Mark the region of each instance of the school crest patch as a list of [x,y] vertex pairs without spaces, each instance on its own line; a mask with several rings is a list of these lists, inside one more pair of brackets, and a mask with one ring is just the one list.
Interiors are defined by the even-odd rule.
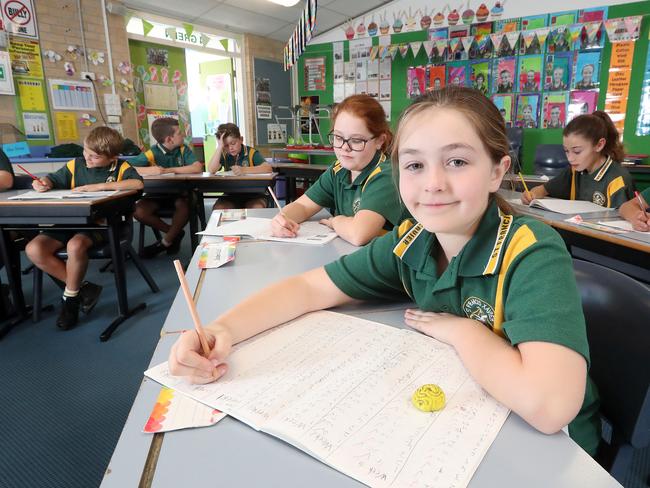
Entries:
[[463,304],[463,310],[468,318],[479,321],[488,327],[492,328],[494,324],[494,310],[491,305],[480,298],[472,296],[467,298]]
[[593,194],[592,198],[592,202],[598,205],[602,206],[606,206],[606,198],[604,194],[596,190]]
[[361,201],[360,197],[358,197],[353,200],[352,208],[355,215],[358,211],[360,207]]

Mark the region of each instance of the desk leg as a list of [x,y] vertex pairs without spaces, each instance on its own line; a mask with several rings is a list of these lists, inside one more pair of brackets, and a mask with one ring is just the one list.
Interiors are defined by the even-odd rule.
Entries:
[[4,263],[6,269],[13,302],[17,317],[0,327],[0,340],[15,326],[27,318],[28,314],[22,289],[22,284],[19,253],[10,253],[11,248],[9,232],[0,228],[0,256]]
[[133,315],[147,307],[145,303],[141,303],[129,310],[128,302],[126,277],[123,252],[120,246],[120,239],[119,234],[120,222],[119,218],[110,219],[109,226],[109,240],[113,265],[113,269],[118,299],[118,306],[119,316],[100,334],[100,341],[104,342],[108,340],[120,324]]
[[197,207],[199,204],[203,204],[203,199],[202,194],[200,194],[198,190],[192,190],[189,194],[189,221],[190,229],[191,251],[192,255],[198,245],[198,238],[197,234],[198,230],[198,215],[199,215]]
[[296,178],[292,177],[286,176],[286,205],[296,200]]

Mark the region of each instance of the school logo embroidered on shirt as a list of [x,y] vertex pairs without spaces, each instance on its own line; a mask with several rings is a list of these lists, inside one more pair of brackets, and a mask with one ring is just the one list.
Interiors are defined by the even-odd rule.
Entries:
[[606,204],[606,198],[604,194],[600,192],[596,191],[593,194],[592,198],[592,202],[596,204],[601,206],[605,206]]
[[480,298],[472,296],[472,297],[467,298],[463,304],[463,310],[467,317],[471,319],[476,320],[493,329],[494,319],[494,309],[486,302]]
[[352,206],[353,213],[356,214],[360,207],[361,201],[362,200],[358,197],[354,199]]

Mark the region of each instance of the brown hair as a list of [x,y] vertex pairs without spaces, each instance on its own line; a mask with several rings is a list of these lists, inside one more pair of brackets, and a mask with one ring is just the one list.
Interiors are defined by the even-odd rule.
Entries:
[[347,97],[341,103],[337,104],[332,115],[332,128],[338,115],[344,112],[347,112],[363,120],[369,130],[374,137],[385,136],[385,140],[381,147],[381,151],[388,152],[392,142],[393,136],[384,111],[380,103],[373,98],[367,95],[360,94]]
[[106,126],[95,127],[84,139],[84,145],[97,154],[112,158],[117,157],[123,149],[124,145],[124,139],[118,131]]
[[[504,156],[509,156],[509,144],[504,120],[498,108],[484,95],[476,89],[449,85],[441,89],[428,92],[416,98],[413,102],[402,114],[400,118],[391,154],[393,169],[393,174],[397,177],[399,173],[398,156],[400,142],[405,127],[412,119],[428,110],[438,108],[445,108],[459,111],[467,118],[479,137],[490,158],[496,166]],[[501,210],[510,214],[514,213],[513,209],[498,194],[492,194]]]
[[171,117],[165,117],[163,118],[159,118],[154,121],[151,126],[151,133],[155,140],[160,144],[164,143],[166,138],[173,135],[175,131],[175,128],[179,126],[179,121]]
[[216,132],[216,138],[220,139],[222,135],[224,140],[229,137],[240,139],[241,135],[239,127],[233,123],[225,123],[219,125]]
[[591,114],[585,114],[577,116],[567,124],[563,131],[563,136],[574,134],[582,136],[590,141],[593,145],[597,145],[601,138],[606,141],[601,153],[611,157],[614,161],[621,162],[624,158],[624,148],[619,138],[619,133],[609,115],[602,111],[595,111]]

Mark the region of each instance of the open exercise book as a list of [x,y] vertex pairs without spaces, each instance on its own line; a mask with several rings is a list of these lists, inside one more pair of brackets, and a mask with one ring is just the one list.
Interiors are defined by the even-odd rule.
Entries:
[[[529,203],[529,207],[537,208],[563,214],[578,214],[608,211],[613,209],[606,208],[588,201],[578,200],[567,200],[551,198],[543,198],[541,199],[534,199]],[[507,202],[519,205],[523,205],[520,199],[511,199]]]
[[290,238],[276,237],[271,235],[271,219],[265,218],[248,217],[248,218],[223,225],[217,227],[210,225],[203,231],[198,234],[213,236],[230,236],[237,235],[250,236],[256,239],[274,241],[287,242],[301,244],[322,245],[336,238],[337,234],[331,228],[314,221],[308,221],[301,223],[299,232],[297,238]]
[[63,199],[94,199],[111,196],[119,192],[119,190],[98,191],[86,192],[75,192],[71,190],[52,190],[44,192],[30,191],[7,198],[10,200],[40,200]]
[[[466,487],[510,412],[490,396],[472,379],[452,347],[414,331],[395,328],[350,316],[322,311],[306,315],[236,345],[228,359],[228,373],[217,382],[206,385],[191,385],[182,378],[171,376],[166,362],[145,372],[148,377],[238,419],[256,429],[278,437],[347,475],[372,487],[417,486]],[[416,409],[411,402],[411,396],[418,387],[433,382],[445,391],[447,405],[440,412],[426,413]]]

